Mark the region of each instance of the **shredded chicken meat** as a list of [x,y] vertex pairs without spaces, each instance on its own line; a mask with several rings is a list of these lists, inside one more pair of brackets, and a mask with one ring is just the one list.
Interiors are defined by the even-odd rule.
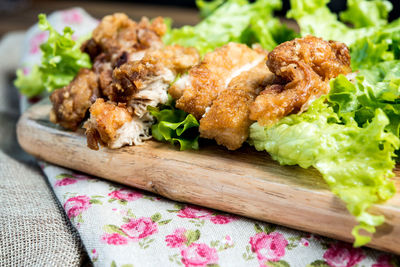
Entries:
[[67,129],[76,130],[86,117],[90,106],[99,96],[108,99],[108,95],[112,95],[112,76],[113,70],[130,60],[140,60],[144,55],[146,50],[164,47],[161,38],[166,30],[166,26],[161,17],[156,18],[150,23],[148,19],[144,18],[138,23],[134,22],[124,14],[118,13],[112,15],[104,17],[93,32],[93,37],[82,45],[82,50],[89,54],[93,62],[93,66],[92,70],[81,70],[70,84],[61,89],[54,91],[50,97],[53,104],[53,108],[51,112],[51,121],[59,124]]
[[[96,150],[98,147],[97,143],[103,144],[111,148],[117,148],[127,144],[133,144],[137,145],[149,138],[149,133],[152,119],[147,110],[147,106],[156,106],[161,103],[165,103],[168,99],[167,90],[171,82],[175,79],[177,75],[187,71],[189,68],[198,63],[200,57],[196,49],[192,48],[186,48],[179,46],[168,46],[158,49],[151,49],[147,50],[142,59],[134,61],[129,61],[114,69],[112,73],[111,82],[108,86],[110,90],[108,96],[111,102],[105,102],[101,98],[94,104],[90,110],[90,119],[85,125],[89,147]],[[123,112],[122,109],[129,110]],[[102,108],[106,111],[101,112]],[[129,112],[130,116],[125,115]]]
[[114,70],[112,76],[112,91],[109,97],[112,101],[130,103],[131,106],[135,107],[135,112],[140,116],[144,113],[147,105],[155,106],[160,103],[165,103],[167,100],[167,90],[176,77],[176,76],[185,72],[199,62],[200,57],[196,49],[192,48],[186,48],[177,45],[173,46],[167,46],[160,49],[149,49],[141,60],[127,62]]
[[100,97],[90,108],[90,118],[85,123],[83,127],[86,129],[86,132],[88,147],[95,150],[99,149],[98,143],[105,145],[113,149],[121,147],[125,145],[140,144],[142,141],[150,138],[149,128],[152,121],[150,117],[146,119],[140,118],[133,114],[131,107],[128,107],[124,104],[117,104],[110,102],[106,102]]

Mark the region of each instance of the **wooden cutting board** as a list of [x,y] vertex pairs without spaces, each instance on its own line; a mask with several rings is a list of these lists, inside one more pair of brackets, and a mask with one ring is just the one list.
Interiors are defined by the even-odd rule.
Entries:
[[[47,99],[33,106],[23,114],[18,123],[17,132],[19,143],[29,153],[46,161],[127,185],[153,192],[174,200],[191,203],[290,227],[346,241],[352,242],[351,230],[356,222],[339,199],[332,194],[318,172],[313,169],[305,170],[295,166],[282,166],[270,159],[267,153],[259,152],[248,146],[233,152],[225,149],[210,142],[202,145],[200,151],[179,151],[170,145],[149,140],[140,146],[125,147],[117,150],[103,148],[98,151],[89,150],[86,145],[86,139],[82,130],[75,132],[65,131],[49,122],[50,103]],[[400,254],[400,179],[398,175],[400,171],[396,171],[395,183],[399,193],[388,202],[370,208],[373,213],[386,215],[385,225],[378,227],[369,246]]]

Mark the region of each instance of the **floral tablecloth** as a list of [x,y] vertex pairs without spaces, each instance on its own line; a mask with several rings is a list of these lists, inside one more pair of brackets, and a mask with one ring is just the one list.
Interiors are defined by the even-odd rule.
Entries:
[[[56,195],[65,210],[66,214],[78,231],[88,253],[95,266],[224,266],[332,266],[336,267],[367,266],[379,267],[398,266],[399,261],[396,256],[369,249],[353,248],[351,244],[289,229],[187,204],[174,202],[154,195],[45,163],[39,163]],[[67,25],[76,30],[76,38],[91,31],[98,22],[81,9],[76,8],[53,13],[49,18],[50,23],[60,30]],[[40,60],[39,44],[47,38],[35,25],[27,33],[25,43],[26,49],[22,64],[27,74],[33,64],[37,64]]]

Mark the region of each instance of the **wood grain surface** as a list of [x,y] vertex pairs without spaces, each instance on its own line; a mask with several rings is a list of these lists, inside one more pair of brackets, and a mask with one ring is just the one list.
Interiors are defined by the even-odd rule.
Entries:
[[[110,180],[156,193],[173,200],[191,203],[290,227],[346,241],[352,242],[351,230],[357,221],[347,212],[344,204],[330,192],[318,172],[313,169],[305,170],[295,166],[282,166],[271,160],[266,153],[256,152],[252,147],[244,147],[236,152],[229,151],[210,142],[202,145],[200,151],[179,151],[170,145],[149,140],[143,145],[111,150],[103,148],[97,152],[86,148],[86,140],[82,130],[77,132],[68,132],[49,122],[48,117],[50,104],[47,100],[35,105],[22,115],[18,123],[17,132],[19,143],[27,152],[43,160]],[[385,225],[378,227],[369,246],[399,254],[400,250],[400,193],[384,204],[371,207],[373,213],[386,215]],[[397,175],[395,179],[397,190],[400,191],[400,180]]]

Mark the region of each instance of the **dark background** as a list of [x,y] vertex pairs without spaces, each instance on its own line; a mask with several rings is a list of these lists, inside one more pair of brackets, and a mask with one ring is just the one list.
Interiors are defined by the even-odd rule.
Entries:
[[[137,20],[144,16],[151,18],[158,16],[171,17],[174,22],[174,26],[177,27],[188,24],[191,25],[196,24],[200,19],[195,4],[195,0],[121,0],[117,1],[95,0],[0,0],[0,37],[10,31],[25,30],[38,21],[36,16],[40,13],[44,13],[48,14],[54,11],[79,6],[83,8],[94,17],[101,18],[106,15],[116,12],[124,12],[133,19]],[[346,0],[331,0],[329,6],[334,12],[339,12],[345,9],[346,5]],[[400,16],[400,0],[391,0],[394,7],[390,15],[390,21]],[[283,0],[283,10],[277,13],[278,16],[284,16],[289,7],[289,0]]]
[[[149,1],[143,0],[138,0],[134,1],[121,1],[124,2],[130,2],[130,3],[134,2],[143,3],[151,3],[159,5],[173,5],[178,6],[195,7],[195,0],[191,1],[192,0],[153,0]],[[329,6],[331,10],[338,13],[339,12],[345,10],[346,6],[346,0],[331,0],[331,1],[328,6]],[[398,0],[390,0],[390,1],[393,5],[393,9],[391,13],[390,14],[390,20],[392,20],[399,17],[400,15],[400,1]],[[283,8],[281,12],[278,12],[278,14],[282,15],[286,14],[286,12],[289,8],[290,7],[289,0],[283,0]]]

